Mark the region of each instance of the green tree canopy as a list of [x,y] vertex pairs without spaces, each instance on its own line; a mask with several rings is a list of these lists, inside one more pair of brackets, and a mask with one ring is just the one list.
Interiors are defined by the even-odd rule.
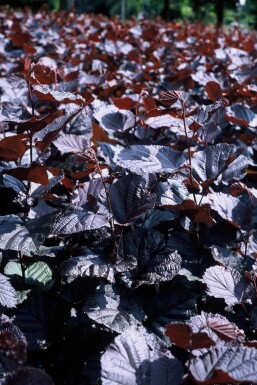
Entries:
[[179,19],[177,20],[187,19],[191,21],[202,21],[206,23],[212,23],[216,21],[220,25],[226,22],[231,22],[238,15],[241,21],[248,25],[253,26],[257,28],[257,0],[245,0],[244,6],[239,7],[243,0],[93,0],[12,0],[11,5],[9,0],[0,0],[0,5],[8,5],[14,7],[19,7],[28,6],[35,10],[41,7],[43,4],[48,3],[52,9],[59,9],[68,10],[74,8],[80,13],[84,12],[97,13],[102,13],[109,16],[122,14],[122,5],[127,18],[143,12],[149,17],[153,17],[160,15],[166,20],[170,20]]

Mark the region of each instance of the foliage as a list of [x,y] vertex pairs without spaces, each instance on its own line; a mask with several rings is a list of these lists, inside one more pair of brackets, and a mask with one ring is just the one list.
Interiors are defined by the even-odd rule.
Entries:
[[[216,22],[220,9],[224,15],[224,24],[230,24],[235,22],[235,20],[240,20],[241,25],[246,25],[255,28],[257,19],[256,4],[255,0],[247,0],[245,5],[241,6],[239,1],[233,0],[171,0],[123,0],[125,5],[124,8],[126,19],[137,16],[142,17],[143,15],[150,19],[160,15],[166,20],[180,20],[200,21],[208,24]],[[29,6],[34,10],[38,10],[43,6],[48,6],[54,11],[62,9],[66,11],[70,10],[75,11],[79,14],[84,13],[88,13],[103,14],[109,16],[121,16],[122,0],[96,0],[92,1],[84,0],[12,0],[12,7],[19,8]],[[0,5],[5,5],[9,6],[9,0],[0,0]],[[217,1],[220,1],[218,8],[216,7]]]
[[256,300],[256,252],[257,238],[256,143],[257,109],[256,35],[234,27],[230,30],[214,30],[201,24],[140,20],[131,19],[123,24],[117,19],[98,16],[51,13],[44,9],[38,14],[1,10],[1,41],[0,172],[1,205],[0,210],[0,302],[2,315],[0,319],[0,356],[1,384],[81,385],[86,384],[158,384],[162,385],[191,384],[250,384],[256,382],[257,365],[256,346],[257,315]]

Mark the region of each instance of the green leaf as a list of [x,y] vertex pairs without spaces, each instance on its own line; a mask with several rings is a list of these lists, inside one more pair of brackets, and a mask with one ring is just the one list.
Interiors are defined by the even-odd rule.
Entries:
[[28,298],[28,295],[31,291],[31,289],[26,290],[16,291],[17,300],[17,304],[20,304]]
[[[39,286],[47,290],[51,287],[53,282],[52,279],[52,271],[45,262],[38,261],[31,263],[29,262],[24,264],[24,270],[25,268],[24,274],[25,282],[26,284]],[[5,267],[4,272],[7,276],[12,277],[23,277],[20,261],[9,261]]]
[[182,276],[184,276],[190,281],[197,281],[201,282],[201,279],[196,276],[193,275],[188,269],[182,268],[180,269],[178,274]]

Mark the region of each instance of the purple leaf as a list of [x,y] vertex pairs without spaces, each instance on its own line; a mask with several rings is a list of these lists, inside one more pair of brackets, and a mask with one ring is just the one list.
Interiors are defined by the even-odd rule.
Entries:
[[254,348],[239,346],[235,347],[228,344],[225,346],[211,349],[202,356],[192,359],[189,366],[189,370],[196,381],[205,384],[221,384],[255,382],[257,375],[257,350]]
[[58,137],[58,138],[53,141],[53,143],[61,153],[61,154],[72,153],[76,153],[83,152],[89,148],[90,147],[90,143],[84,136],[80,135],[69,134],[65,134],[61,132]]
[[135,385],[139,384],[149,385],[153,384],[170,385],[179,385],[183,380],[183,368],[182,363],[175,359],[162,343],[159,342],[155,336],[149,334],[144,331],[136,331],[132,329],[127,331],[115,338],[114,343],[109,346],[101,358],[101,376],[103,385]]
[[112,105],[105,107],[101,107],[98,111],[94,113],[94,117],[98,120],[100,124],[107,132],[120,131],[128,130],[134,126],[136,117],[134,115],[131,111],[124,110],[120,110],[116,107]]
[[238,178],[243,175],[242,172],[247,166],[249,162],[247,158],[243,155],[239,155],[241,149],[232,144],[220,143],[212,146],[207,147],[202,151],[195,152],[192,158],[192,162],[193,174],[197,180],[204,182],[208,180],[213,181],[219,178],[223,181],[229,181],[234,178]]
[[137,174],[142,175],[146,173],[173,173],[177,171],[180,167],[186,163],[186,159],[183,154],[177,151],[173,150],[168,147],[155,145],[143,146],[145,145],[133,145],[128,148],[126,148],[120,152],[118,162],[122,167],[128,169],[132,172]]
[[154,207],[156,199],[156,195],[149,191],[148,182],[146,179],[138,175],[130,174],[122,177],[111,186],[110,193],[110,198],[112,210],[117,221],[122,224],[129,223],[133,222],[134,220]]
[[212,296],[216,298],[223,298],[228,305],[233,305],[238,304],[244,302],[247,297],[247,293],[251,292],[252,287],[246,280],[237,270],[233,269],[226,269],[222,266],[212,266],[206,270],[203,277],[203,281],[207,284],[208,290],[208,295]]

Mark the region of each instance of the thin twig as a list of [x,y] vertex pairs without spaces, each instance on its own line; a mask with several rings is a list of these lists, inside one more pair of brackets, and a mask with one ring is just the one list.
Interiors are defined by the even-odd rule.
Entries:
[[[186,123],[185,110],[185,106],[184,101],[181,97],[179,100],[180,100],[182,107],[182,115],[184,130],[185,135],[186,139],[187,148],[188,152],[188,156],[190,169],[189,168],[190,178],[190,182],[193,190],[194,187],[193,186],[192,166],[192,160],[190,148],[190,143],[187,131]],[[196,197],[194,191],[192,191],[194,200],[194,201],[197,205]]]
[[96,156],[95,152],[92,149],[89,154],[93,159],[96,165],[96,170],[99,174],[104,187],[108,209],[110,215],[109,222],[112,236],[115,248],[115,252],[117,256],[118,254],[118,245],[116,241],[115,234],[115,230],[112,212],[110,198],[109,190],[106,185],[106,184],[100,165]]

